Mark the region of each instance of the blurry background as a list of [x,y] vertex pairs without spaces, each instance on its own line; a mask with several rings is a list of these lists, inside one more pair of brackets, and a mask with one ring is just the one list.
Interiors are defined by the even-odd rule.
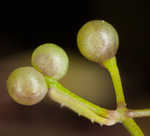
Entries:
[[[0,136],[15,136],[19,135],[24,136],[35,136],[99,136],[97,135],[106,136],[129,136],[128,132],[119,124],[111,127],[101,126],[92,123],[83,117],[79,117],[74,113],[66,108],[62,108],[47,98],[39,104],[29,107],[19,105],[12,101],[7,92],[6,83],[7,78],[11,71],[18,67],[23,66],[30,65],[30,58],[33,50],[39,45],[46,42],[53,42],[65,49],[69,56],[70,62],[70,67],[68,73],[60,82],[67,88],[81,96],[95,103],[95,104],[114,109],[115,107],[115,98],[111,80],[106,70],[100,67],[96,64],[88,61],[80,55],[76,45],[76,35],[80,27],[87,21],[94,19],[104,19],[113,25],[118,31],[120,39],[120,46],[117,56],[124,89],[128,105],[131,108],[150,108],[150,86],[149,82],[150,68],[150,52],[149,40],[150,32],[150,11],[148,2],[143,0],[142,2],[134,0],[121,1],[97,0],[75,1],[49,1],[49,3],[40,3],[36,2],[33,6],[31,3],[22,3],[16,8],[10,5],[7,9],[9,8],[11,12],[1,12],[1,23],[0,27],[15,31],[19,30],[23,32],[0,32],[0,92],[1,96],[0,103]],[[150,134],[149,126],[150,122],[150,118],[135,119],[143,130],[146,136]]]

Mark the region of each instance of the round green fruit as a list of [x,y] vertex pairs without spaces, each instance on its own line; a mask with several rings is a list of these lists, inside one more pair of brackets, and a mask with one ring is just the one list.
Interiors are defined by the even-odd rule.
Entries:
[[57,80],[58,80],[64,76],[66,74],[68,67],[69,60],[67,55],[63,49],[57,45],[55,44],[49,43],[45,43],[47,44],[44,44],[35,49],[35,50],[32,55],[32,64],[34,67],[36,69],[45,75],[55,78]]
[[17,103],[25,105],[33,105],[39,103],[45,96],[47,94],[48,88],[44,78],[42,74],[34,69],[35,68],[29,67],[20,67],[13,71],[8,78],[7,83],[8,92],[9,94]]
[[99,63],[101,63],[108,59],[112,58],[116,53],[118,48],[119,40],[117,32],[113,26],[105,21],[101,20],[92,20],[94,21],[90,21],[83,25],[79,31],[77,37],[77,41],[78,47],[83,56],[92,61]]

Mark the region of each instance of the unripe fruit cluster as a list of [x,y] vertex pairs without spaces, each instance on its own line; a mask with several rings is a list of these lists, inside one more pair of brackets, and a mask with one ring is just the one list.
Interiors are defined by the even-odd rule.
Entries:
[[[49,76],[57,80],[58,80],[63,77],[66,73],[68,68],[68,57],[64,50],[55,44],[49,43],[40,46],[36,49],[35,50],[32,55],[32,64],[34,68],[30,67],[23,67],[19,68],[12,72],[8,79],[7,84],[9,95],[18,103],[26,105],[31,105],[35,104],[39,102],[44,98],[47,93],[48,89],[48,85],[46,84],[44,76]],[[119,42],[118,35],[116,31],[113,26],[106,22],[102,20],[93,20],[95,21],[90,21],[83,25],[79,31],[77,37],[77,41],[78,47],[81,53],[88,59],[95,62],[100,63],[100,64],[113,57],[114,57],[117,51]]]

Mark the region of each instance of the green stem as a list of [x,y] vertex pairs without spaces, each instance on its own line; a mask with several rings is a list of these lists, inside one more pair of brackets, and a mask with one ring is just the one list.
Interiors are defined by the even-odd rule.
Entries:
[[119,71],[117,66],[116,57],[114,57],[104,62],[103,63],[104,67],[108,70],[111,76],[115,90],[116,95],[116,99],[118,107],[123,106],[123,107],[126,106],[125,98],[124,95],[122,85],[120,76]]
[[135,110],[131,110],[129,109],[127,113],[127,115],[130,117],[134,117],[132,118],[137,117],[150,117],[150,109],[145,109]]
[[109,110],[107,110],[91,103],[88,101],[76,95],[65,88],[59,83],[54,79],[53,79],[50,77],[45,76],[45,79],[50,89],[49,94],[50,98],[59,103],[63,106],[65,106],[69,108],[74,111],[80,115],[81,115],[89,119],[93,122],[96,122],[103,125],[112,125],[117,122],[114,121],[116,120],[111,120],[106,118]]
[[144,136],[143,132],[141,130],[134,120],[131,118],[129,118],[125,120],[124,119],[123,123],[126,128],[130,133],[132,136]]

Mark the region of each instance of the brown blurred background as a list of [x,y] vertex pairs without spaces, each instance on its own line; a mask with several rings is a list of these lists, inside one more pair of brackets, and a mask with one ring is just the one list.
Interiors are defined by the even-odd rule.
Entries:
[[[49,3],[37,2],[33,5],[30,3],[20,3],[16,8],[10,5],[8,13],[1,12],[1,28],[6,28],[9,30],[19,30],[23,32],[0,32],[0,92],[1,96],[0,103],[0,136],[83,136],[113,136],[129,136],[128,132],[119,124],[111,127],[101,126],[92,123],[83,117],[79,117],[74,113],[66,108],[60,108],[60,106],[47,98],[39,104],[29,107],[19,105],[12,101],[7,92],[6,83],[7,78],[11,71],[20,66],[30,65],[30,58],[33,50],[39,45],[46,42],[52,42],[58,44],[67,51],[70,61],[70,67],[68,73],[60,82],[67,88],[81,96],[101,106],[113,109],[115,108],[115,98],[112,83],[107,71],[100,67],[96,64],[88,61],[80,55],[76,45],[76,35],[78,30],[86,21],[94,19],[103,19],[111,23],[118,31],[120,39],[120,47],[117,56],[124,89],[129,109],[130,108],[150,108],[150,86],[149,82],[150,68],[149,38],[150,32],[150,11],[148,1],[129,0],[125,1],[94,0],[78,1],[57,1],[49,1]],[[150,126],[150,118],[135,119],[143,130],[146,136],[150,136],[149,124]]]

